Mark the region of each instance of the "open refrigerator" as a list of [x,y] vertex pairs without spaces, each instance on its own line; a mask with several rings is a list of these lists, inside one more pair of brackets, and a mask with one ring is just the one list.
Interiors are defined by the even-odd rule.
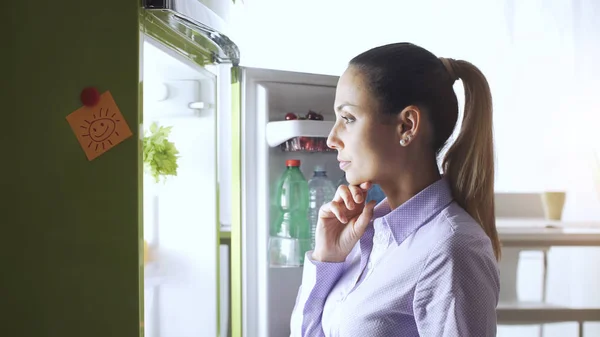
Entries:
[[[145,255],[144,318],[145,336],[217,336],[217,322],[221,321],[219,309],[228,310],[226,298],[218,298],[220,281],[227,282],[228,267],[219,265],[219,261],[227,261],[228,248],[217,241],[218,224],[217,181],[217,128],[216,95],[217,77],[214,73],[188,62],[162,47],[156,40],[146,37],[143,44],[143,134],[147,137],[152,137],[151,128],[171,128],[166,139],[174,144],[178,152],[176,176],[154,176],[146,169],[143,176],[144,196],[144,240],[148,248]],[[224,325],[220,330],[227,331]]]
[[[301,281],[302,267],[279,268],[270,266],[268,257],[270,201],[275,183],[285,169],[286,159],[300,159],[303,175],[309,181],[316,165],[324,166],[330,180],[336,183],[343,175],[337,164],[336,152],[326,148],[325,140],[334,123],[333,107],[337,77],[240,66],[236,45],[218,30],[224,26],[208,9],[195,0],[147,1],[141,11],[141,61],[143,123],[139,134],[150,135],[152,125],[171,127],[168,138],[179,151],[177,175],[156,178],[147,172],[143,175],[144,196],[143,200],[144,240],[148,247],[144,265],[144,332],[147,337],[246,336],[289,336],[289,321]],[[285,120],[285,115],[291,112],[303,117],[309,110],[321,113],[324,120]]]
[[[302,267],[271,267],[268,259],[270,200],[277,180],[286,168],[285,163],[286,159],[300,159],[301,171],[307,180],[311,178],[316,165],[324,165],[328,176],[335,184],[344,175],[337,163],[337,152],[315,145],[323,143],[334,123],[333,107],[337,77],[331,76],[259,69],[242,69],[242,130],[241,134],[242,144],[242,276],[243,280],[242,299],[244,336],[289,336],[290,318],[302,278]],[[323,121],[284,120],[288,112],[303,114],[309,110],[320,112],[325,117]],[[287,151],[282,147],[297,140],[304,145],[299,151]]]

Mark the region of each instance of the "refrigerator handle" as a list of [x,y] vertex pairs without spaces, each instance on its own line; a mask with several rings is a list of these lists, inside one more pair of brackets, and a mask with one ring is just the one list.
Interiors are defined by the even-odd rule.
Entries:
[[[166,12],[172,16],[166,20],[173,20],[177,21],[207,40],[212,46],[211,50],[214,63],[230,63],[234,66],[238,66],[240,61],[240,54],[239,49],[235,43],[228,37],[211,26],[211,22],[214,26],[218,26],[217,22],[222,21],[210,9],[197,0],[142,0],[143,8],[147,11],[153,11]],[[191,41],[202,46],[203,42]]]

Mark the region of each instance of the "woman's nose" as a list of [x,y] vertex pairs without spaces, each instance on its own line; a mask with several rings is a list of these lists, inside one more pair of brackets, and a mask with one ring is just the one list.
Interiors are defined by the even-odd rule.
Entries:
[[336,125],[338,124],[336,123],[330,132],[327,138],[327,142],[326,143],[329,148],[337,150],[340,150],[342,146],[342,143],[337,134]]

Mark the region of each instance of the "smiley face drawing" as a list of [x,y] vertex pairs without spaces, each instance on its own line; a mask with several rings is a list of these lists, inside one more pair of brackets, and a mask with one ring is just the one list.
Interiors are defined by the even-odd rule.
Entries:
[[87,133],[81,135],[84,137],[88,137],[90,140],[87,146],[89,148],[94,147],[94,150],[105,149],[108,143],[111,147],[113,144],[110,138],[114,135],[119,136],[119,134],[116,130],[117,123],[121,121],[115,118],[116,112],[109,116],[109,108],[103,109],[101,108],[97,116],[94,112],[92,120],[84,120],[85,124],[80,126],[81,128],[86,129]]
[[106,91],[100,96],[100,100],[94,106],[83,105],[65,117],[87,159],[90,161],[102,155],[128,138],[134,136],[127,123],[126,119],[121,112],[110,91]]
[[96,142],[101,142],[105,140],[111,136],[115,129],[116,122],[110,119],[106,118],[102,118],[94,121],[90,124],[89,129],[89,134],[91,139]]

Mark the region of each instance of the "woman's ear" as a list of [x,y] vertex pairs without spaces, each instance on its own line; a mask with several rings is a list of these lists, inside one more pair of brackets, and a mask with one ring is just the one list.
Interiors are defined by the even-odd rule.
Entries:
[[400,141],[400,144],[404,146],[409,144],[418,134],[422,115],[421,110],[417,107],[412,105],[405,108],[398,114],[397,127],[397,134]]

